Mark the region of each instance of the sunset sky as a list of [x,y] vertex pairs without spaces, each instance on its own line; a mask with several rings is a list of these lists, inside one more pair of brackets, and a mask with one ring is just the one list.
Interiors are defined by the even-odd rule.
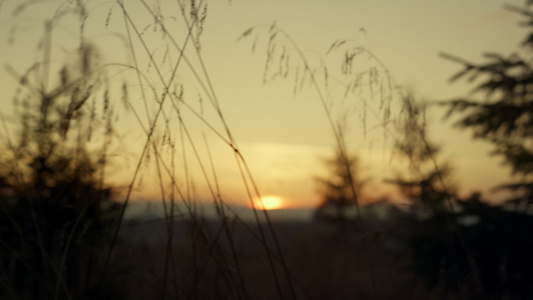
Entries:
[[[384,138],[384,130],[374,113],[379,114],[379,101],[372,102],[368,89],[344,100],[340,74],[342,51],[326,54],[334,41],[346,39],[369,50],[378,61],[365,56],[359,61],[361,71],[383,64],[391,75],[394,84],[405,87],[421,99],[436,101],[465,96],[474,87],[463,81],[450,84],[448,79],[462,67],[441,57],[439,53],[446,52],[474,62],[481,62],[486,51],[507,54],[516,51],[526,32],[517,26],[521,16],[503,9],[504,3],[522,6],[523,0],[496,1],[358,0],[305,1],[301,0],[283,1],[233,0],[207,2],[207,16],[200,39],[202,59],[209,78],[199,83],[185,64],[179,65],[177,80],[183,83],[185,101],[197,110],[219,132],[225,134],[223,125],[200,86],[211,83],[226,121],[240,151],[244,156],[262,195],[281,198],[282,207],[316,206],[320,200],[313,177],[327,174],[320,158],[330,156],[336,146],[333,134],[316,91],[306,82],[294,94],[296,69],[303,70],[292,41],[312,66],[320,66],[321,60],[326,64],[332,79],[325,94],[336,121],[346,117],[346,136],[348,148],[359,155],[363,173],[374,180],[367,193],[375,198],[387,193],[394,197],[394,188],[383,184],[382,180],[404,171],[404,164],[391,154],[392,138]],[[0,57],[2,68],[0,75],[2,114],[13,124],[12,98],[15,94],[16,81],[6,70],[6,65],[21,74],[42,58],[41,42],[45,21],[52,18],[64,1],[39,1],[14,14],[20,1],[0,0]],[[428,111],[431,139],[442,146],[442,159],[449,159],[455,167],[454,177],[464,194],[474,190],[488,191],[491,187],[508,179],[509,169],[501,167],[499,159],[489,156],[490,145],[479,141],[472,141],[469,133],[451,129],[451,122],[442,122],[443,108],[432,108]],[[246,204],[246,195],[233,150],[194,115],[184,109],[183,118],[213,187],[215,183],[209,164],[212,157],[221,194],[229,203]],[[85,25],[85,42],[96,45],[104,62],[133,65],[133,55],[127,45],[127,33],[121,8],[113,1],[91,1]],[[114,127],[123,140],[115,146],[115,167],[109,171],[110,178],[123,185],[128,185],[147,137],[133,113],[116,99],[116,108],[119,119]],[[162,31],[147,27],[154,20],[139,0],[127,0],[124,7],[139,29],[156,62],[161,62],[164,77],[172,73],[164,64],[178,60],[175,48],[165,59],[168,41],[164,42]],[[77,17],[58,17],[52,33],[51,53],[52,67],[73,59],[79,42],[80,26]],[[268,29],[274,24],[291,38],[279,39],[280,45],[287,45],[291,69],[288,78],[264,82]],[[148,127],[148,119],[154,116],[158,104],[152,101],[144,111],[136,76],[132,72],[114,65],[108,73],[113,74],[110,81],[119,87],[126,80],[130,88],[129,95],[132,107],[139,110],[143,126]],[[187,169],[191,180],[186,184],[183,162],[176,163],[178,184],[194,188],[197,198],[209,199],[203,174],[194,158],[192,147],[186,142]],[[162,14],[169,32],[181,46],[187,34],[175,1],[147,1],[151,9]],[[142,184],[131,197],[157,199],[160,195],[154,168],[147,167],[141,171]],[[157,72],[149,63],[143,47],[134,37],[134,48],[142,71],[153,85],[159,85]],[[177,114],[168,106],[168,116],[177,147],[176,157],[182,158]],[[195,70],[201,73],[202,67],[189,42],[185,52]],[[262,24],[246,38],[238,39],[247,29]],[[154,136],[160,139],[165,135],[162,123]],[[399,107],[394,98],[392,104],[392,118]]]

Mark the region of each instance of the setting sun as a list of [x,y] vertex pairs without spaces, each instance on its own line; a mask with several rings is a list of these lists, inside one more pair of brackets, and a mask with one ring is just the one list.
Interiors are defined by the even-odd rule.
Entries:
[[260,209],[269,210],[278,209],[282,207],[283,206],[283,202],[282,198],[275,196],[266,196],[261,198],[263,200],[262,201],[258,199],[254,201],[254,204],[255,208]]

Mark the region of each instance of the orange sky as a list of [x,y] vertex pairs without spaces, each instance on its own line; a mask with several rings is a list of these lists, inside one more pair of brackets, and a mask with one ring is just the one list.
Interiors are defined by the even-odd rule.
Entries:
[[[413,90],[419,97],[430,100],[441,100],[466,95],[472,87],[463,82],[451,85],[446,81],[461,67],[438,56],[442,50],[478,62],[483,52],[492,51],[506,54],[516,49],[525,33],[516,26],[519,19],[516,14],[503,10],[501,1],[399,1],[391,0],[369,1],[254,1],[208,1],[206,22],[201,37],[202,67],[189,43],[185,52],[195,71],[201,74],[204,66],[209,78],[196,79],[184,62],[180,65],[176,81],[183,84],[187,103],[196,109],[210,125],[227,138],[223,124],[202,87],[211,84],[230,130],[253,175],[256,184],[262,194],[282,197],[288,207],[315,206],[319,201],[313,177],[324,173],[319,157],[329,156],[334,148],[334,137],[317,94],[307,83],[294,96],[296,70],[303,67],[288,39],[280,39],[280,45],[286,45],[292,58],[290,77],[263,84],[263,78],[268,40],[268,31],[259,36],[254,54],[252,50],[255,36],[237,42],[238,37],[251,26],[276,22],[276,26],[286,32],[312,65],[317,66],[323,59],[333,76],[325,95],[334,119],[347,118],[347,146],[360,155],[365,173],[373,179],[372,194],[379,195],[388,189],[380,182],[402,170],[402,163],[391,158],[391,139],[385,139],[382,128],[376,126],[380,121],[364,109],[378,111],[379,104],[371,101],[368,89],[343,101],[344,88],[333,80],[339,74],[340,56],[326,55],[329,45],[340,39],[349,39],[366,48],[386,66],[395,83]],[[218,191],[230,203],[243,203],[246,193],[233,150],[193,114],[183,108],[182,116],[199,157],[199,164],[189,141],[182,149],[178,115],[170,105],[165,106],[175,147],[176,177],[181,193],[208,199],[207,185]],[[450,129],[450,123],[441,122],[442,110],[429,110],[431,139],[443,145],[443,157],[451,160],[456,167],[455,177],[465,192],[476,189],[485,190],[507,178],[508,170],[501,168],[498,160],[488,156],[490,149],[486,143],[472,141],[469,134]],[[22,73],[43,56],[39,46],[45,20],[51,19],[62,1],[49,1],[31,5],[16,15],[12,14],[21,1],[3,1],[0,13],[1,63]],[[85,27],[85,41],[97,45],[105,62],[131,65],[136,57],[147,84],[160,90],[161,86],[155,67],[150,66],[142,44],[134,38],[135,55],[126,45],[127,33],[120,6],[112,1],[92,1]],[[124,140],[114,148],[117,167],[108,176],[123,184],[130,182],[146,136],[133,114],[124,110],[117,99],[116,107],[120,117],[115,127]],[[171,64],[177,61],[178,53],[160,31],[148,26],[154,20],[139,1],[126,1],[126,10],[142,32],[143,39],[165,76],[171,74]],[[71,60],[80,41],[78,19],[68,16],[57,19],[53,32],[52,67]],[[129,82],[131,104],[141,112],[141,121],[146,128],[156,112],[157,104],[152,100],[144,110],[135,73],[114,65],[109,71],[113,83]],[[185,38],[184,24],[175,4],[161,1],[161,7],[154,5],[150,8],[162,12],[169,33],[181,46]],[[134,190],[134,198],[159,198],[160,193],[153,164],[141,170],[142,185]],[[15,81],[3,68],[0,77],[3,111],[9,119]],[[378,64],[366,58],[358,67],[363,71]],[[164,124],[159,123],[154,137],[161,139],[165,135]],[[165,159],[170,166],[170,150],[166,149]],[[519,5],[522,0],[504,2]],[[216,176],[210,167],[212,158]],[[392,102],[393,113],[398,106]]]

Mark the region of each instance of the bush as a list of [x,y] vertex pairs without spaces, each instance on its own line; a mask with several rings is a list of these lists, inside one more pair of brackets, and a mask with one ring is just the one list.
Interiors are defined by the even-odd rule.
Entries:
[[[112,130],[108,121],[105,130],[104,151],[98,155],[88,150],[92,132],[98,128],[95,118],[96,93],[102,77],[92,67],[95,57],[95,49],[88,46],[81,51],[80,60],[81,69],[77,77],[67,65],[59,71],[60,83],[55,89],[36,88],[37,84],[28,81],[28,74],[19,78],[26,93],[19,95],[18,133],[15,141],[8,138],[0,164],[0,258],[0,298],[35,299],[49,298],[53,295],[60,298],[78,298],[97,291],[97,276],[102,274],[102,264],[105,247],[110,241],[107,234],[118,219],[120,205],[112,201],[114,189],[105,186],[103,177],[106,160],[106,148],[109,144]],[[104,108],[104,120],[109,120],[113,112]]]

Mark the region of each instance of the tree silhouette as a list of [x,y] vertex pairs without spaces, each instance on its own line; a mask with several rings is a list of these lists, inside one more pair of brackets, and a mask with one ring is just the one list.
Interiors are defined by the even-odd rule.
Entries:
[[466,98],[456,99],[443,103],[449,107],[448,116],[459,115],[461,119],[455,124],[461,128],[471,130],[474,137],[486,140],[492,143],[494,147],[493,154],[503,157],[505,163],[511,167],[513,174],[520,178],[518,182],[502,185],[503,188],[517,192],[517,196],[509,200],[519,204],[531,204],[533,200],[533,70],[531,63],[533,58],[530,51],[533,46],[533,10],[529,9],[532,1],[528,1],[525,7],[506,6],[507,9],[520,13],[527,19],[522,25],[532,30],[521,45],[528,50],[522,53],[516,52],[506,56],[494,53],[485,54],[486,62],[479,64],[472,63],[448,54],[442,54],[443,57],[463,65],[463,69],[452,77],[451,81],[466,77],[471,82],[481,78],[472,94],[480,95],[482,99]]
[[409,171],[407,175],[400,175],[393,179],[387,179],[386,182],[398,185],[402,193],[414,204],[423,206],[432,210],[443,208],[446,200],[453,196],[454,192],[451,188],[449,181],[449,176],[452,168],[448,162],[439,162],[437,161],[440,150],[438,146],[427,139],[425,112],[426,108],[424,103],[415,101],[412,95],[406,95],[403,99],[403,109],[397,125],[400,135],[395,144],[395,149],[401,157],[409,160]]
[[316,177],[315,179],[319,185],[322,196],[322,202],[315,212],[315,218],[325,220],[346,221],[348,217],[348,210],[356,208],[359,215],[359,199],[362,190],[367,180],[361,178],[359,161],[358,157],[352,154],[351,155],[342,150],[337,147],[334,156],[323,161],[329,170],[329,176],[325,177]]
[[[113,189],[105,185],[103,176],[106,163],[106,153],[112,134],[111,122],[112,112],[106,90],[103,95],[104,126],[95,117],[97,91],[102,85],[102,74],[95,68],[98,56],[95,48],[87,45],[80,50],[79,63],[74,66],[65,66],[58,71],[59,82],[55,88],[48,89],[45,84],[48,74],[37,68],[17,78],[21,84],[21,90],[16,100],[19,108],[18,121],[18,132],[15,139],[11,139],[9,132],[5,130],[7,143],[0,158],[0,274],[0,297],[5,299],[80,298],[102,291],[96,286],[103,247],[106,243],[106,234],[116,220],[119,207],[118,203],[112,201]],[[105,150],[97,154],[88,150],[90,139],[102,140]],[[92,133],[97,131],[99,126],[104,128],[105,135],[94,138]],[[36,81],[29,81],[29,75],[35,75]]]
[[[533,250],[532,235],[533,216],[523,211],[508,209],[508,204],[491,205],[482,199],[481,194],[474,194],[465,200],[456,199],[453,211],[438,211],[426,220],[417,221],[416,231],[410,242],[413,260],[412,268],[432,286],[442,283],[449,289],[468,299],[532,299],[533,295],[533,268],[531,256]],[[449,107],[448,116],[455,115],[461,116],[456,126],[473,131],[473,137],[491,142],[494,147],[494,154],[504,158],[504,163],[511,167],[513,174],[521,177],[518,182],[500,186],[517,193],[506,202],[513,203],[528,211],[532,202],[533,188],[533,72],[530,59],[515,52],[507,57],[491,53],[486,55],[487,63],[475,64],[447,54],[442,54],[446,58],[462,64],[464,68],[452,77],[452,81],[466,77],[471,81],[480,80],[471,96],[482,95],[481,99],[457,99],[442,103]],[[533,12],[528,8],[533,2],[527,1],[526,8],[506,7],[525,16],[528,20],[524,25],[533,29]],[[523,43],[524,48],[533,46],[533,32]]]

